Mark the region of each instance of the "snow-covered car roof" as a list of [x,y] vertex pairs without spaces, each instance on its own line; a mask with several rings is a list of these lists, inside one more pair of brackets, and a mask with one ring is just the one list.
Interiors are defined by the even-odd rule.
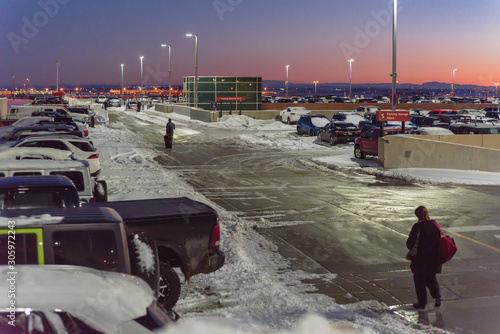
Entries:
[[72,160],[73,153],[70,151],[62,150],[46,147],[10,147],[0,151],[0,160],[4,159],[8,160],[17,159],[42,159],[65,160]]
[[410,134],[427,135],[451,135],[455,134],[451,131],[447,129],[439,127],[421,127],[410,131]]
[[[16,266],[15,282],[16,288],[15,307],[50,312],[58,309],[69,313],[94,329],[107,333],[115,333],[119,325],[137,318],[146,315],[147,309],[154,301],[153,292],[145,282],[138,277],[115,272],[107,272],[79,266],[46,265],[42,266],[34,265]],[[0,289],[8,292],[10,284],[7,280],[12,274],[8,266],[0,266]],[[11,302],[5,292],[0,298],[1,304],[7,306]]]

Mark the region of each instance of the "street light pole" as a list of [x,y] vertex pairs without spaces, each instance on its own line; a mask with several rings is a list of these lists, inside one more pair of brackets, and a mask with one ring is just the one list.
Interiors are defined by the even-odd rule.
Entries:
[[353,100],[352,99],[352,63],[354,60],[355,59],[350,59],[349,61],[348,59],[350,72],[349,81],[349,99]]
[[56,62],[56,91],[59,91],[59,84],[58,73],[59,63],[60,63],[58,59]]
[[452,96],[456,95],[455,94],[454,92],[455,78],[455,73],[457,70],[457,68],[453,69],[453,76],[452,91]]
[[143,84],[143,62],[144,56],[140,56],[141,76],[141,94],[142,96]]
[[[392,75],[391,73],[392,79],[392,99],[391,103],[392,111],[396,110],[397,97],[396,96],[397,74],[397,37],[397,0],[394,0],[393,5],[393,48],[392,53],[393,51]],[[381,129],[381,136],[383,136],[383,132]]]
[[286,71],[286,97],[288,97],[288,73],[290,65],[285,65]]
[[123,98],[124,92],[124,64],[121,64],[121,93],[122,103],[124,100],[124,96]]
[[494,83],[495,87],[495,96],[497,96],[497,90],[499,83],[495,82],[497,83]]
[[188,37],[195,37],[195,96],[194,98],[195,108],[198,108],[198,36],[197,34],[193,34],[189,33],[185,35]]
[[168,64],[169,72],[169,104],[170,104],[172,100],[171,99],[171,94],[172,90],[171,83],[171,45],[162,44],[161,46],[163,47],[167,47],[168,45],[169,51],[169,60]]
[[315,97],[317,97],[317,87],[318,81],[313,81],[313,82],[315,85]]

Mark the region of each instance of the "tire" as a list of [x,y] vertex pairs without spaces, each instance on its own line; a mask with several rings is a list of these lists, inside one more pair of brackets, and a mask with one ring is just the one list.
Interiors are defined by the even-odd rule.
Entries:
[[329,141],[332,146],[335,146],[336,144],[336,143],[333,136],[330,136],[330,140]]
[[297,126],[297,133],[298,135],[302,135],[302,132],[299,126]]
[[289,117],[288,116],[287,123],[289,125],[293,124],[292,123]]
[[279,121],[282,122],[283,122],[282,116],[279,116]]
[[102,180],[97,180],[95,185],[94,188],[94,197],[97,203],[98,202],[107,202],[108,200],[107,184],[106,181]]
[[158,303],[162,306],[167,310],[171,310],[177,302],[180,296],[181,288],[179,276],[177,274],[167,263],[160,262],[159,266],[160,270],[159,284],[158,289]]
[[[132,239],[129,244],[129,249],[131,268],[131,274],[142,278],[150,286],[153,291],[156,298],[158,298],[159,289],[160,271],[158,252],[155,241],[153,239],[146,237],[138,237],[139,243]],[[143,263],[139,257],[139,254],[144,254],[144,246],[139,246],[141,243],[147,245],[152,252],[153,264],[153,268],[146,268]]]
[[365,153],[362,152],[359,146],[360,145],[355,145],[354,152],[354,154],[355,158],[360,159],[365,159],[366,156]]
[[310,130],[309,134],[310,136],[314,136],[314,130]]

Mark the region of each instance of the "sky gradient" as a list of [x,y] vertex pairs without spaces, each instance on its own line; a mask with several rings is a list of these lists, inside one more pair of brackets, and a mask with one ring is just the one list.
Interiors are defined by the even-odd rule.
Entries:
[[[349,58],[353,58],[352,83],[391,82],[392,60],[392,0],[225,0],[105,0],[0,0],[0,88],[11,88],[14,74],[17,87],[28,85],[56,85],[56,60],[60,60],[59,73],[60,85],[121,84],[121,64],[125,63],[124,72],[125,85],[140,84],[140,56],[144,56],[144,79],[147,84],[168,84],[168,50],[159,46],[164,43],[172,45],[172,75],[174,84],[181,84],[183,76],[194,75],[195,55],[195,39],[186,37],[186,33],[198,33],[199,61],[199,75],[261,76],[265,80],[286,80],[285,65],[289,65],[289,81],[293,83],[332,82],[349,82]],[[455,83],[489,85],[500,81],[500,70],[497,57],[500,50],[500,0],[399,0],[398,23],[398,82],[418,84],[431,81],[452,82],[452,70],[457,67]]]

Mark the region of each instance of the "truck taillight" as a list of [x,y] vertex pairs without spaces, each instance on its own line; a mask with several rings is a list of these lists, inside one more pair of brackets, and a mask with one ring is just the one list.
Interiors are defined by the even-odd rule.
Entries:
[[211,235],[210,246],[210,248],[218,248],[220,244],[220,226],[218,223],[217,225],[213,227]]
[[95,159],[99,158],[99,154],[97,153],[91,155],[86,159]]
[[96,202],[96,199],[94,198],[90,198],[90,202]]

